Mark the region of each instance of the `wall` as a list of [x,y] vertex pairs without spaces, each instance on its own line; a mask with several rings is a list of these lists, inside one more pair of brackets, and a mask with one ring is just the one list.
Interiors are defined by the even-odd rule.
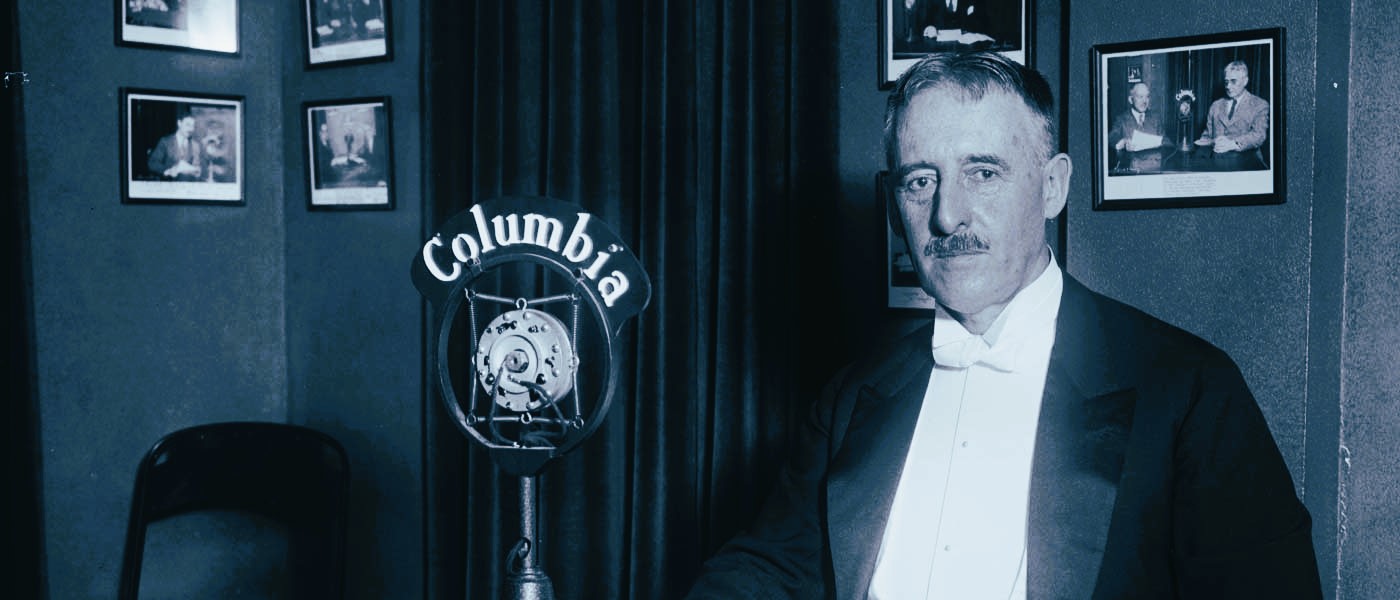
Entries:
[[[52,598],[111,598],[115,593],[135,466],[147,448],[165,433],[201,422],[259,420],[306,424],[327,431],[346,445],[353,471],[348,586],[350,597],[417,596],[421,591],[420,316],[406,266],[419,242],[416,1],[394,1],[395,62],[303,71],[299,3],[240,2],[241,55],[227,56],[115,45],[113,3],[60,3],[20,0],[18,20],[23,67],[31,74],[24,105],[28,165],[43,519],[47,592]],[[244,96],[245,206],[122,205],[118,147],[119,88],[128,87]],[[392,94],[399,204],[394,212],[307,213],[299,104],[306,99]]]
[[[0,84],[0,190],[5,190],[0,208],[0,279],[9,283],[0,294],[0,313],[9,316],[0,325],[0,376],[7,383],[4,416],[0,420],[0,481],[6,481],[6,493],[0,495],[0,549],[10,559],[0,562],[0,581],[8,582],[8,593],[16,597],[35,598],[40,597],[42,564],[37,549],[42,542],[38,490],[39,452],[37,446],[38,412],[33,376],[32,297],[29,251],[27,188],[24,184],[26,158],[23,148],[23,125],[20,115],[24,86]],[[18,35],[8,35],[0,44],[0,72],[20,72]],[[0,6],[0,32],[18,32],[17,8],[12,2]]]
[[[304,70],[300,51],[284,52],[284,73],[290,74],[283,93],[282,117],[289,131],[282,139],[287,168],[284,175],[287,351],[289,420],[325,430],[345,445],[354,473],[347,564],[351,598],[419,597],[423,595],[422,345],[421,298],[408,277],[408,266],[422,243],[422,176],[419,86],[419,1],[393,0],[390,4],[394,38],[392,61]],[[368,97],[389,95],[394,165],[393,191],[396,205],[392,211],[308,211],[306,162],[302,130],[302,102]],[[285,39],[301,40],[300,20],[288,18]]]
[[1071,137],[1070,150],[1084,173],[1072,182],[1072,197],[1085,199],[1069,206],[1069,270],[1089,285],[1196,333],[1226,350],[1239,364],[1268,421],[1301,495],[1315,518],[1314,535],[1325,589],[1334,585],[1336,483],[1325,463],[1317,474],[1307,473],[1307,467],[1336,455],[1336,396],[1309,386],[1310,362],[1336,363],[1339,347],[1310,345],[1325,323],[1311,319],[1315,311],[1325,311],[1339,299],[1313,293],[1313,270],[1338,267],[1318,261],[1320,248],[1339,243],[1333,231],[1314,231],[1313,215],[1342,204],[1336,199],[1315,197],[1314,176],[1321,169],[1346,169],[1340,156],[1315,156],[1316,65],[1320,39],[1332,41],[1329,51],[1345,44],[1345,30],[1318,31],[1316,3],[1295,0],[1237,3],[1223,11],[1219,2],[1205,0],[1167,4],[1134,0],[1075,2],[1069,47],[1071,82],[1090,82],[1090,48],[1098,44],[1273,27],[1284,27],[1285,105],[1280,121],[1285,144],[1286,202],[1282,205],[1117,211],[1091,211],[1089,161],[1092,99],[1089,85],[1071,85],[1069,131],[1085,133]]
[[[1389,0],[1354,0],[1350,17],[1353,52],[1348,70],[1320,71],[1349,76],[1329,79],[1321,89],[1330,89],[1330,82],[1349,82],[1350,91],[1345,100],[1355,127],[1338,128],[1347,132],[1347,173],[1346,196],[1343,333],[1342,338],[1341,437],[1343,451],[1337,572],[1339,598],[1393,597],[1400,588],[1400,571],[1394,558],[1400,555],[1400,466],[1396,451],[1400,420],[1400,331],[1395,318],[1400,312],[1400,204],[1400,177],[1395,160],[1400,134],[1391,127],[1370,127],[1363,115],[1373,114],[1377,106],[1389,107],[1400,103],[1400,45],[1392,26],[1400,20],[1400,6]],[[1339,85],[1338,92],[1347,94],[1347,88]]]

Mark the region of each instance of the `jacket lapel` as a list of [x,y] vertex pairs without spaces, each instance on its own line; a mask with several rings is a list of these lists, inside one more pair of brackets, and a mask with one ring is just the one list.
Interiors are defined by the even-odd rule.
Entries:
[[[1028,527],[1028,594],[1030,598],[1091,598],[1103,556],[1134,410],[1134,393],[1115,381],[1109,332],[1114,324],[1101,322],[1093,294],[1066,273],[1064,288],[1038,425],[1032,470]],[[827,523],[836,598],[865,598],[932,367],[927,336],[912,335],[924,345],[900,350],[904,362],[857,389],[847,430],[831,463],[827,487]]]
[[922,345],[902,349],[899,355],[907,359],[903,365],[891,370],[895,377],[867,379],[857,390],[848,427],[831,464],[827,487],[827,522],[836,598],[864,598],[872,576],[887,520],[925,393],[932,366],[930,337],[915,334],[911,339],[922,339]]
[[1028,530],[1028,595],[1032,598],[1091,598],[1102,561],[1134,411],[1134,393],[1114,381],[1108,332],[1113,324],[1102,322],[1092,293],[1067,274],[1039,419],[1032,470]]

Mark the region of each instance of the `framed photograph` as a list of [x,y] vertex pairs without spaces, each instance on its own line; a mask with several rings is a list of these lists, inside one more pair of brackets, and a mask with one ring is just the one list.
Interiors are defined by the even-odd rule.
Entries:
[[301,0],[305,35],[307,67],[337,65],[391,59],[389,0]]
[[935,308],[935,300],[923,290],[919,282],[916,267],[909,252],[906,241],[891,225],[898,218],[896,205],[894,201],[892,185],[887,171],[882,171],[876,174],[876,191],[879,205],[883,208],[883,226],[887,257],[886,266],[887,304],[888,308],[907,309],[926,309],[931,310]]
[[124,45],[184,49],[234,55],[239,53],[239,21],[238,0],[116,0],[117,44]]
[[121,166],[124,203],[194,203],[244,205],[243,143],[243,97],[132,89],[122,88],[121,93]]
[[1093,46],[1093,166],[1094,210],[1283,203],[1284,199],[1284,100],[1283,29],[1270,29]]
[[928,54],[960,47],[993,50],[1021,64],[1029,64],[1034,1],[1029,0],[876,0],[879,4],[880,89],[889,88],[907,68]]
[[392,209],[394,205],[392,180],[393,160],[391,145],[390,102],[388,96],[306,103],[303,107],[306,138],[308,208],[312,210],[343,210]]

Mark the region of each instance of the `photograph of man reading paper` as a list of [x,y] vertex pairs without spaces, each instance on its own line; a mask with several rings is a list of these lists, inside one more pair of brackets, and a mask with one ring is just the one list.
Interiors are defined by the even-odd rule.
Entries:
[[1108,173],[1109,177],[1186,172],[1266,171],[1270,163],[1269,140],[1270,106],[1266,47],[1261,44],[1127,56],[1108,59],[1107,126]]

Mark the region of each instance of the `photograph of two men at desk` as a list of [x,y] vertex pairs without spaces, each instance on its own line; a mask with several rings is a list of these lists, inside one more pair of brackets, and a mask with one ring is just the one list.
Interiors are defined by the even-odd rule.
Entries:
[[1115,57],[1107,61],[1106,161],[1108,178],[1169,173],[1255,171],[1267,170],[1272,161],[1270,146],[1270,76],[1268,47],[1261,45],[1245,45]]

